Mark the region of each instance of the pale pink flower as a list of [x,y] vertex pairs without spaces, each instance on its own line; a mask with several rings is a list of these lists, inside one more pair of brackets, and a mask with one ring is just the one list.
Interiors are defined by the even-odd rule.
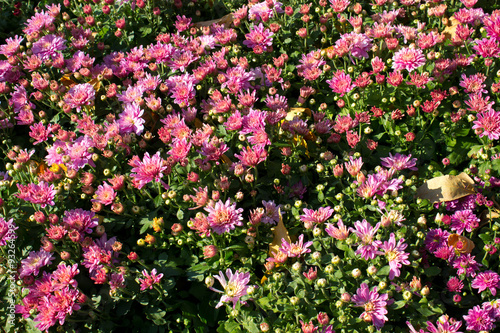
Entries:
[[389,262],[390,269],[389,274],[389,279],[392,280],[396,277],[400,276],[400,269],[404,263],[404,265],[408,265],[411,263],[408,261],[409,253],[404,252],[404,251],[408,245],[404,243],[404,238],[399,239],[396,245],[396,242],[394,233],[391,233],[389,241],[386,241],[379,247],[383,250],[386,257]]
[[395,53],[392,60],[393,60],[392,68],[397,71],[397,70],[401,70],[405,69],[411,72],[416,69],[424,65],[426,61],[425,57],[423,53],[420,49],[403,48]]
[[209,213],[207,218],[209,225],[215,233],[220,234],[234,230],[236,226],[243,226],[243,221],[242,223],[243,217],[242,216],[243,208],[236,209],[236,203],[231,204],[229,198],[225,203],[220,200],[212,206],[205,207],[205,210]]
[[334,225],[330,223],[327,223],[326,226],[325,231],[332,237],[339,240],[346,240],[349,235],[349,231],[347,227],[346,227],[341,219],[339,219],[337,223],[338,227],[334,227]]
[[165,162],[160,156],[160,152],[158,152],[154,155],[150,156],[148,152],[146,152],[142,161],[134,158],[129,161],[129,165],[133,166],[132,172],[130,175],[135,181],[137,185],[137,188],[141,189],[143,186],[152,181],[159,182],[163,176],[163,171],[167,170],[167,167],[164,162]]
[[210,287],[211,290],[220,293],[224,294],[221,298],[219,302],[216,306],[216,309],[220,307],[225,303],[231,302],[233,305],[233,309],[235,308],[237,303],[239,302],[243,305],[247,303],[243,301],[242,302],[241,297],[247,295],[247,286],[250,280],[250,273],[246,272],[245,273],[236,271],[233,273],[229,267],[226,271],[227,280],[222,271],[219,272],[219,275],[215,275],[214,278],[218,280],[222,286],[224,290],[220,290]]
[[64,102],[72,108],[76,109],[77,111],[81,110],[82,106],[87,105],[93,105],[95,98],[95,92],[94,88],[91,84],[85,83],[83,84],[78,84],[74,86],[65,94],[64,98]]
[[111,205],[116,197],[116,194],[112,186],[110,186],[107,182],[103,182],[103,185],[99,185],[94,195],[94,199],[90,200],[93,202],[98,202],[104,205]]
[[312,240],[305,243],[303,241],[304,236],[305,235],[301,234],[298,239],[296,243],[291,243],[287,242],[283,237],[281,241],[282,242],[280,248],[278,249],[289,257],[300,257],[304,254],[306,253],[310,253],[311,251],[312,250],[308,248],[313,244]]

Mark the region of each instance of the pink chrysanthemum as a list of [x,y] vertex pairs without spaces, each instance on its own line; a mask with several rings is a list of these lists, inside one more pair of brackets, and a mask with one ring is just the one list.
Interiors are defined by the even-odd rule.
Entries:
[[399,171],[405,169],[409,169],[415,171],[418,169],[415,167],[417,159],[415,158],[412,159],[410,154],[407,156],[397,153],[393,156],[390,152],[389,157],[383,158],[381,158],[382,163],[381,164],[382,166],[393,169]]
[[332,237],[339,240],[346,240],[349,235],[349,231],[347,227],[346,227],[341,219],[339,219],[337,223],[338,227],[334,227],[333,224],[327,223],[326,226],[325,231]]
[[424,65],[426,61],[425,57],[423,53],[420,49],[403,48],[395,53],[392,60],[393,60],[392,68],[395,70],[401,70],[405,69],[411,72],[416,69]]
[[499,274],[492,271],[487,271],[480,273],[476,276],[471,284],[472,288],[478,289],[478,294],[485,290],[489,289],[492,295],[496,297],[496,292],[497,288],[500,288],[500,279]]
[[56,52],[66,49],[65,40],[61,37],[52,34],[41,37],[37,42],[33,43],[32,50],[33,54],[39,57],[43,61],[51,58],[58,54]]
[[388,296],[387,294],[379,294],[376,287],[371,291],[366,283],[362,283],[360,288],[357,289],[357,293],[351,299],[357,307],[363,307],[365,311],[360,315],[361,319],[366,322],[372,322],[374,326],[378,329],[382,328],[388,319],[386,315],[388,312],[386,308]]
[[9,219],[11,220],[6,220],[2,217],[0,217],[0,246],[5,246],[7,243],[7,241],[12,241],[12,240],[17,238],[15,231],[18,228],[13,221],[13,218]]
[[93,211],[87,211],[79,208],[72,210],[68,210],[64,212],[63,223],[65,226],[71,230],[75,230],[83,234],[85,233],[89,234],[93,232],[93,228],[95,228],[98,224],[98,219]]
[[237,226],[241,226],[243,225],[242,221],[243,219],[242,215],[243,209],[241,208],[236,209],[236,203],[231,204],[229,198],[225,203],[220,200],[213,206],[208,206],[204,208],[209,214],[207,218],[209,225],[215,233],[220,234],[233,230]]
[[353,89],[355,88],[355,84],[352,83],[352,81],[351,77],[342,70],[337,70],[333,75],[332,79],[326,81],[329,85],[333,92],[340,94],[340,97],[349,92]]
[[137,158],[133,158],[129,161],[129,165],[133,167],[131,175],[137,185],[137,188],[140,189],[145,185],[150,182],[154,181],[159,182],[163,176],[163,171],[167,169],[167,167],[164,162],[165,162],[160,156],[160,151],[151,157],[147,151],[144,156],[142,161]]
[[242,42],[246,46],[254,50],[256,47],[260,47],[262,51],[267,51],[272,45],[273,40],[272,36],[274,35],[268,28],[267,30],[261,22],[258,26],[254,26],[250,32],[245,35],[246,40]]
[[65,95],[64,99],[65,103],[69,105],[70,107],[75,109],[78,111],[80,111],[83,105],[93,105],[95,98],[95,91],[92,85],[87,83],[83,83],[85,84],[80,84],[76,85],[69,90]]
[[143,291],[149,288],[149,289],[153,289],[153,285],[155,284],[159,284],[162,277],[163,277],[163,273],[158,274],[156,269],[155,268],[150,272],[152,273],[148,273],[146,269],[141,272],[143,277],[144,278],[137,278],[140,283],[140,290]]
[[468,315],[462,316],[466,322],[466,326],[467,330],[472,330],[477,332],[484,331],[488,332],[495,328],[495,323],[494,325],[495,320],[490,315],[488,310],[483,309],[479,306],[475,306],[468,311]]
[[389,274],[389,279],[391,280],[401,275],[399,270],[402,266],[402,264],[407,265],[411,263],[408,261],[409,253],[404,252],[404,251],[408,245],[404,243],[404,238],[400,239],[396,245],[396,242],[394,233],[391,233],[389,241],[386,241],[379,247],[383,250],[386,257],[389,262],[390,269]]
[[253,167],[257,166],[260,163],[265,161],[268,155],[266,150],[264,146],[260,146],[247,147],[242,149],[240,154],[233,155],[238,158],[244,166]]
[[327,206],[328,207],[321,207],[317,210],[316,211],[311,209],[304,208],[304,214],[300,216],[301,221],[308,225],[320,224],[323,223],[330,218],[334,211],[332,208]]
[[6,39],[6,44],[4,44],[0,45],[0,54],[4,54],[7,58],[14,55],[19,51],[21,44],[24,39],[24,38],[17,35],[16,36],[9,38]]
[[479,226],[480,219],[470,210],[459,210],[454,213],[451,217],[451,229],[456,231],[458,234],[462,234],[465,229],[467,232],[471,232]]
[[140,108],[140,106],[134,102],[132,103],[125,104],[123,112],[121,113],[117,122],[118,123],[121,134],[135,133],[137,135],[141,135],[144,129],[144,125],[145,121],[142,117],[144,110]]
[[103,182],[103,185],[99,185],[94,195],[94,198],[90,201],[100,203],[104,205],[111,205],[116,197],[116,194],[112,186],[107,183],[108,182]]
[[216,309],[220,307],[225,303],[231,302],[233,304],[233,308],[235,308],[237,303],[245,304],[247,302],[241,301],[241,297],[247,295],[247,286],[250,280],[250,273],[246,272],[244,273],[236,271],[233,275],[233,273],[229,267],[226,271],[227,280],[222,271],[219,272],[219,275],[215,275],[214,278],[218,280],[222,286],[224,290],[223,291],[210,287],[211,290],[224,294],[221,298],[219,302],[216,306]]
[[289,257],[299,257],[306,253],[310,253],[311,249],[308,248],[313,244],[312,241],[309,241],[304,244],[303,240],[304,236],[305,235],[301,234],[298,239],[297,242],[293,243],[289,243],[283,238],[282,237],[282,242],[281,247],[278,249]]
[[51,263],[54,258],[53,254],[43,250],[41,250],[37,252],[34,251],[30,252],[27,258],[21,260],[21,266],[19,274],[19,278],[23,279],[22,278],[27,276],[34,275],[35,276],[39,274],[39,270],[43,267],[51,264]]
[[474,122],[474,126],[472,127],[480,137],[487,136],[491,140],[498,140],[500,137],[500,112],[498,112],[493,110],[489,110],[478,114],[477,118]]
[[350,228],[350,232],[354,232],[361,242],[358,247],[355,253],[359,255],[366,260],[370,259],[374,259],[377,254],[379,253],[378,249],[382,243],[378,240],[374,240],[376,233],[380,226],[380,223],[377,223],[375,227],[373,227],[365,220],[361,221],[363,222],[358,221],[354,223],[355,229]]
[[16,184],[18,188],[19,192],[15,196],[22,200],[41,205],[41,208],[44,208],[48,205],[53,206],[56,192],[53,184],[49,184],[43,181],[38,184],[31,183],[27,185]]
[[453,292],[461,292],[464,286],[463,282],[458,278],[456,277],[451,277],[447,283],[447,287],[448,291]]

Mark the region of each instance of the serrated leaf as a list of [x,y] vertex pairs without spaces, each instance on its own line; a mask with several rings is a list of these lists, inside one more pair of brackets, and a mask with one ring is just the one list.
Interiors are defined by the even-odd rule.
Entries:
[[477,192],[473,188],[474,182],[468,175],[463,172],[456,176],[450,175],[446,175],[430,179],[424,184],[417,189],[417,197],[431,201],[432,203],[450,201],[455,200]]

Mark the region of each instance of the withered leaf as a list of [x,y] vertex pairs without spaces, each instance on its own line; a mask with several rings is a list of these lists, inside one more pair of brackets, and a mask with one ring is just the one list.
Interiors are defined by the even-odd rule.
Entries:
[[213,20],[198,22],[193,24],[194,27],[197,28],[205,27],[209,27],[213,24],[223,24],[225,28],[229,28],[234,19],[234,17],[232,13],[226,15],[221,18]]
[[290,108],[287,114],[285,119],[288,121],[292,121],[295,117],[301,117],[304,112],[307,116],[311,116],[311,110],[308,108],[297,107],[294,107]]
[[282,239],[290,243],[291,241],[288,231],[285,227],[283,221],[281,210],[279,210],[279,221],[276,227],[275,227],[271,229],[273,233],[274,237],[272,242],[269,247],[269,254],[274,257],[274,253],[277,253],[282,243]]
[[447,241],[449,247],[450,246],[454,246],[452,247],[459,253],[471,253],[475,246],[475,245],[471,240],[466,237],[456,234],[450,234]]
[[500,210],[496,209],[493,209],[491,212],[487,209],[486,209],[482,211],[479,217],[480,217],[481,223],[479,227],[481,227],[485,225],[491,221],[493,219],[499,218],[500,216]]
[[448,25],[443,29],[442,33],[446,35],[447,38],[451,40],[455,36],[457,27],[460,23],[454,16],[451,16],[448,21]]
[[476,193],[476,192],[473,186],[475,182],[467,174],[463,173],[456,176],[452,175],[447,175],[433,178],[428,181],[417,189],[416,197],[423,199],[427,199],[433,203],[451,201]]

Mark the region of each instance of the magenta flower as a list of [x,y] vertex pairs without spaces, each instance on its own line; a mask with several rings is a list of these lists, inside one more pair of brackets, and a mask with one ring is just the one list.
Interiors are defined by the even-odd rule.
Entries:
[[373,291],[370,291],[368,286],[366,283],[362,283],[360,288],[357,289],[356,295],[353,295],[351,299],[357,307],[364,307],[364,311],[359,317],[366,322],[372,322],[374,326],[378,329],[384,326],[385,322],[389,319],[385,316],[388,312],[386,308],[388,296],[387,294],[382,294],[382,295],[377,292],[377,287],[373,287]]
[[462,234],[465,229],[467,232],[471,232],[479,226],[480,219],[474,214],[472,210],[459,210],[454,213],[451,217],[451,224],[450,229],[455,230],[458,234]]
[[461,333],[463,332],[457,330],[462,326],[462,321],[456,321],[455,319],[451,318],[451,320],[447,318],[446,317],[446,321],[442,319],[444,317],[441,317],[436,323],[436,325],[429,321],[425,324],[427,324],[427,330],[431,333]]
[[381,164],[382,166],[393,169],[399,171],[405,169],[409,169],[414,171],[419,170],[415,167],[417,159],[415,158],[411,159],[411,153],[407,156],[397,153],[393,156],[390,152],[389,157],[383,158],[381,158],[382,163]]
[[158,152],[154,155],[150,156],[148,152],[146,152],[142,161],[137,158],[133,158],[129,161],[129,165],[133,167],[131,175],[134,181],[134,186],[140,189],[149,182],[153,181],[159,182],[163,176],[163,171],[167,169],[167,167],[164,162],[165,162],[160,156],[160,152]]
[[400,270],[399,270],[402,266],[402,264],[407,265],[411,263],[408,261],[409,253],[404,252],[404,251],[408,245],[404,243],[404,238],[400,239],[396,245],[396,242],[394,233],[391,233],[389,241],[385,241],[380,247],[384,252],[385,255],[389,262],[390,269],[389,274],[389,279],[391,280],[400,276]]
[[439,248],[443,246],[447,246],[447,241],[450,234],[448,231],[440,229],[430,229],[427,233],[426,237],[424,241],[425,248],[430,252],[433,253]]
[[39,270],[43,267],[51,264],[54,258],[53,254],[44,250],[37,251],[39,252],[31,251],[26,259],[21,260],[21,266],[19,274],[19,278],[23,279],[22,278],[27,276],[34,275],[35,276],[39,274]]
[[342,70],[337,70],[333,75],[332,79],[325,82],[329,84],[329,86],[335,94],[336,93],[340,94],[340,97],[344,96],[345,94],[349,92],[356,87],[352,82],[352,80],[349,74],[347,74]]
[[411,72],[416,69],[424,65],[426,61],[426,59],[423,53],[420,49],[414,49],[406,47],[402,49],[395,53],[392,59],[393,61],[392,68],[397,71],[405,69]]
[[489,331],[495,328],[495,319],[490,316],[490,311],[484,309],[479,306],[475,306],[468,311],[468,315],[462,316],[466,322],[466,326],[467,330],[473,330],[477,332],[484,331]]
[[17,35],[16,36],[9,38],[6,39],[6,44],[4,44],[0,45],[0,54],[4,54],[7,58],[14,55],[18,52],[22,42],[24,38]]
[[468,277],[475,277],[477,271],[481,265],[475,261],[475,256],[473,256],[469,253],[465,253],[467,254],[462,254],[453,261],[452,264],[453,268],[457,269],[457,274],[461,275],[464,274]]
[[215,275],[214,278],[218,280],[223,287],[224,291],[219,290],[212,287],[210,287],[210,290],[220,293],[225,294],[221,298],[219,302],[216,306],[216,309],[220,307],[225,303],[231,302],[233,305],[233,309],[235,308],[237,303],[246,304],[246,302],[240,300],[243,296],[247,295],[247,286],[250,280],[250,272],[243,273],[236,271],[233,275],[233,273],[229,267],[226,271],[227,281],[221,270],[218,275]]
[[149,289],[153,289],[153,285],[155,284],[159,284],[162,277],[163,277],[163,273],[157,274],[157,270],[155,268],[150,272],[152,273],[148,273],[147,270],[142,270],[142,274],[144,278],[138,278],[138,279],[140,283],[140,290],[143,291],[149,288]]
[[82,106],[87,105],[93,105],[95,98],[95,92],[94,88],[91,84],[85,83],[83,84],[79,84],[74,86],[65,94],[64,98],[64,102],[70,106],[70,107],[79,111],[81,110]]
[[485,290],[489,289],[492,295],[496,297],[496,289],[500,287],[500,279],[499,274],[492,271],[484,271],[486,272],[479,273],[474,279],[471,284],[472,288],[478,289],[478,294]]
[[20,199],[36,204],[40,204],[42,209],[48,205],[53,206],[56,192],[53,184],[49,184],[43,181],[38,184],[31,183],[27,185],[23,185],[18,183],[16,184],[18,188],[19,192],[14,195]]
[[447,287],[448,291],[453,292],[461,292],[464,286],[463,282],[458,278],[456,277],[451,277],[447,283]]
[[243,208],[236,209],[236,203],[231,204],[229,199],[224,203],[220,200],[212,206],[205,207],[205,210],[209,213],[207,219],[210,226],[215,233],[220,234],[234,230],[236,226],[241,226],[244,224],[242,222],[243,218],[241,213],[243,212]]
[[361,222],[359,221],[355,222],[355,229],[351,228],[349,229],[354,232],[361,242],[358,247],[355,253],[359,255],[366,260],[370,259],[374,259],[379,253],[378,249],[382,243],[378,240],[374,240],[376,233],[380,226],[380,223],[377,223],[375,227],[372,227],[365,219]]
[[116,194],[112,186],[107,183],[108,182],[103,182],[103,185],[99,185],[94,195],[94,198],[90,201],[100,203],[104,205],[111,205],[116,197]]
[[301,221],[305,223],[307,225],[319,224],[323,223],[330,218],[334,211],[331,207],[327,206],[328,207],[321,207],[317,210],[316,211],[311,209],[303,208],[304,214],[300,216]]
[[13,218],[9,219],[11,220],[6,220],[2,217],[0,217],[0,246],[4,246],[8,243],[6,242],[17,238],[15,231],[18,228],[13,221]]
[[87,211],[80,208],[72,210],[68,210],[64,212],[63,223],[67,228],[71,229],[76,230],[83,234],[85,233],[89,234],[93,232],[93,228],[95,228],[98,224],[98,218],[96,217],[94,212],[88,211]]
[[301,234],[298,239],[297,242],[293,243],[288,243],[283,237],[281,241],[281,247],[278,249],[289,257],[299,257],[304,254],[306,253],[310,253],[311,251],[312,250],[308,248],[314,243],[311,241],[309,241],[304,244],[303,241],[304,236],[305,235]]
[[246,46],[252,49],[254,49],[257,47],[261,48],[262,51],[267,51],[272,45],[273,40],[272,36],[274,35],[268,28],[267,30],[261,22],[258,26],[253,26],[252,30],[247,34],[245,36],[246,40],[242,42]]
[[484,112],[478,113],[477,118],[474,122],[473,128],[480,137],[487,136],[491,140],[498,140],[500,137],[500,112],[491,109]]

